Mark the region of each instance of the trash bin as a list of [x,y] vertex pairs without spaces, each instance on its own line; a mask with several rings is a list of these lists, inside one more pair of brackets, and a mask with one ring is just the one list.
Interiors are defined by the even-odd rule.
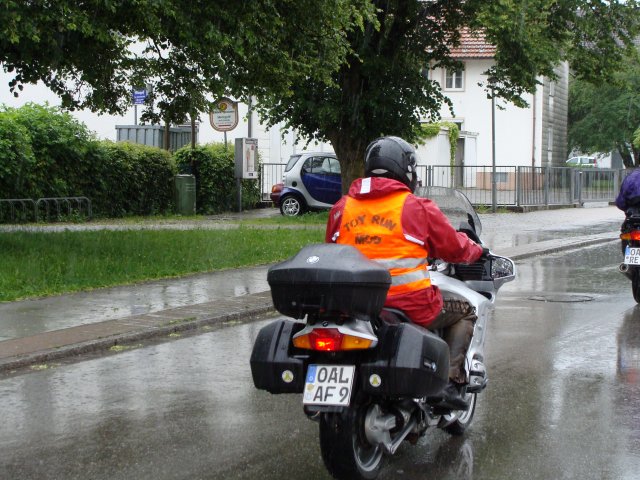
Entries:
[[174,193],[175,213],[181,215],[195,215],[196,209],[196,184],[194,175],[183,174],[174,176]]

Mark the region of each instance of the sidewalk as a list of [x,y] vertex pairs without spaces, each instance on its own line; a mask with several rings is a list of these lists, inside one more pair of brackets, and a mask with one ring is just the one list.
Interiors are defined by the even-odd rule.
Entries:
[[[107,350],[116,346],[188,330],[207,329],[212,325],[258,318],[274,312],[266,277],[267,265],[250,268],[196,275],[180,278],[18,302],[0,303],[0,372],[8,372],[22,367],[49,362],[84,353]],[[494,253],[520,260],[533,256],[617,240],[623,214],[614,207],[605,206],[598,208],[564,209],[517,213],[483,214],[481,218],[483,232],[481,237]],[[224,225],[237,217],[211,219],[211,223]],[[256,213],[263,216],[278,214],[276,209]]]

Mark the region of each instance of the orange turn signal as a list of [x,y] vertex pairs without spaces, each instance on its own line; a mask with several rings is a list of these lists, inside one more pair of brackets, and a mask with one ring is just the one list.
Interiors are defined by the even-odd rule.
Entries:
[[633,231],[626,233],[624,233],[620,234],[620,239],[629,241],[630,240],[636,241],[640,241],[640,230],[633,230]]

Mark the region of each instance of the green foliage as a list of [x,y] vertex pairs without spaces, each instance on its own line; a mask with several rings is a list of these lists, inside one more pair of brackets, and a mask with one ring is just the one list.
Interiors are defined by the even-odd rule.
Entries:
[[6,108],[0,112],[0,116],[10,119],[22,127],[23,131],[28,132],[29,143],[35,160],[29,166],[27,189],[22,191],[23,198],[78,196],[84,195],[87,190],[87,181],[91,175],[96,151],[96,142],[85,126],[73,118],[70,114],[62,112],[57,108],[30,103],[18,109]]
[[635,56],[628,57],[625,65],[612,74],[612,81],[594,84],[585,80],[577,79],[570,84],[568,140],[570,150],[577,149],[586,153],[608,152],[614,150],[618,151],[627,167],[640,166],[640,145],[633,143],[634,133],[640,124],[640,63]]
[[447,128],[448,136],[450,147],[450,165],[453,166],[455,161],[455,155],[457,147],[457,141],[459,137],[459,128],[455,123],[443,121],[444,122],[437,122],[420,125],[421,131],[419,134],[419,142],[434,137],[439,134],[442,128]]
[[98,213],[105,216],[114,217],[126,215],[147,215],[166,212],[172,207],[173,189],[173,178],[177,171],[173,158],[167,151],[153,147],[125,142],[116,143],[105,141],[100,144],[101,159],[92,178],[92,200]]
[[63,104],[69,106],[78,104],[78,95],[83,97],[79,103],[104,105],[111,113],[122,109],[128,101],[129,88],[127,71],[129,62],[127,46],[131,44],[137,28],[146,28],[145,2],[130,1],[118,2],[99,0],[88,0],[80,2],[73,0],[46,1],[42,0],[24,1],[10,0],[2,3],[0,10],[0,61],[6,71],[14,73],[15,77],[9,84],[16,97],[22,89],[24,83],[34,83],[42,81],[61,97]]
[[[288,96],[264,94],[259,97],[261,113],[272,124],[282,122],[310,140],[330,140],[341,163],[344,192],[354,178],[362,174],[364,151],[370,141],[381,135],[396,135],[414,143],[420,136],[419,124],[423,121],[439,121],[442,107],[452,104],[442,91],[439,82],[425,74],[432,68],[461,68],[461,63],[451,56],[451,48],[459,44],[461,32],[466,29],[484,33],[488,41],[496,47],[495,64],[484,73],[495,78],[493,89],[496,95],[524,106],[523,94],[534,91],[541,75],[554,76],[554,67],[562,60],[571,60],[579,74],[593,78],[606,77],[612,66],[620,63],[621,54],[637,32],[638,12],[635,2],[593,2],[586,0],[470,0],[463,2],[404,0],[374,0],[377,16],[375,20],[365,22],[363,30],[354,29],[346,34],[352,50],[330,84],[294,79]],[[581,58],[588,58],[589,68],[584,69],[580,63]],[[601,18],[605,29],[597,27]]]
[[[344,34],[354,28],[360,28],[374,10],[369,0],[261,0],[226,2],[185,2],[181,0],[85,0],[25,1],[9,0],[0,7],[0,63],[16,75],[9,85],[16,96],[25,84],[42,81],[60,95],[65,107],[84,107],[121,113],[131,101],[130,90],[133,85],[150,85],[154,88],[148,102],[158,101],[154,108],[145,112],[149,118],[154,117],[167,121],[184,121],[186,114],[196,118],[199,112],[207,111],[211,100],[228,93],[240,98],[266,90],[287,96],[292,78],[309,78],[325,83],[342,62],[350,48]],[[143,53],[129,48],[135,43],[145,46]]]
[[18,109],[8,108],[0,109],[0,198],[27,198],[85,196],[91,200],[94,215],[119,216],[129,214],[148,214],[168,211],[171,205],[172,191],[172,179],[176,171],[172,157],[165,151],[151,147],[123,143],[101,142],[95,140],[85,127],[70,115],[52,107],[28,104]]
[[17,121],[14,115],[1,112],[0,118],[0,198],[21,198],[25,195],[31,197],[35,189],[31,173],[36,163],[36,158],[33,153],[27,128]]
[[[237,182],[235,178],[234,148],[226,149],[223,143],[214,143],[206,145],[198,146],[194,149],[185,146],[174,154],[178,168],[181,173],[193,174],[196,179],[196,207],[198,213],[211,214],[237,210]],[[242,209],[252,208],[260,201],[260,195],[258,182],[254,180],[242,180]]]

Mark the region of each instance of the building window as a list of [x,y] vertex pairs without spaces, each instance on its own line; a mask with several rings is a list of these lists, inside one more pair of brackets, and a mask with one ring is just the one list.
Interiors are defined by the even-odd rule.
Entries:
[[445,70],[445,90],[462,90],[464,87],[464,70]]

